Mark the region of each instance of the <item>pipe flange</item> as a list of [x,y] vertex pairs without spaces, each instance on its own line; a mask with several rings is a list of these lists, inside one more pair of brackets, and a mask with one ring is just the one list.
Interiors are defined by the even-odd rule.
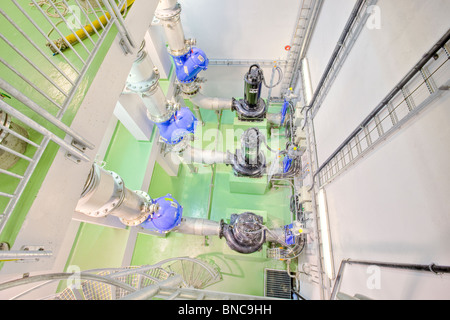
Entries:
[[147,109],[147,116],[152,122],[157,123],[162,123],[167,121],[171,118],[174,113],[180,109],[180,104],[175,102],[170,101],[166,103],[166,107],[167,113],[161,116],[156,116],[152,115]]
[[160,76],[159,70],[156,67],[152,70],[154,70],[154,76],[147,80],[133,83],[134,82],[127,82],[126,84],[126,88],[132,92],[144,95],[152,95],[156,90],[159,84]]
[[110,200],[104,205],[96,210],[88,212],[80,210],[80,212],[89,216],[97,218],[104,217],[108,215],[117,207],[122,203],[125,196],[123,179],[118,175],[112,171],[108,171],[111,175],[114,180],[114,190]]
[[189,52],[190,48],[191,47],[186,45],[183,49],[177,50],[172,50],[169,46],[167,49],[168,53],[172,56],[177,57],[186,55]]
[[124,218],[119,218],[120,221],[124,224],[128,226],[135,226],[139,225],[148,219],[149,216],[153,213],[155,209],[153,208],[151,204],[147,206],[147,204],[151,202],[152,201],[149,195],[146,193],[140,190],[136,190],[135,193],[142,196],[146,201],[143,206],[143,208],[140,215],[136,218],[129,220],[128,220]]
[[163,22],[172,21],[178,21],[180,18],[181,11],[181,7],[180,3],[176,3],[176,4],[173,8],[156,10],[155,13],[155,17],[163,21]]
[[181,82],[177,79],[180,89],[185,97],[189,99],[199,93],[200,89],[201,89],[200,85],[197,80],[199,79],[197,78],[196,77],[195,81],[187,83],[185,82]]
[[168,149],[171,152],[178,154],[181,158],[182,153],[190,146],[190,142],[193,140],[191,138],[187,138],[187,137],[191,137],[194,135],[190,134],[185,135],[183,138],[179,143],[172,145],[168,145]]

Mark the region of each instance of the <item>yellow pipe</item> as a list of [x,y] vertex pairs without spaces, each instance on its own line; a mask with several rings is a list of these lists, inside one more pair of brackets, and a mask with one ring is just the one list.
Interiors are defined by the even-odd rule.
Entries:
[[[66,41],[62,38],[60,38],[54,41],[55,46],[61,51],[65,50],[69,47],[66,42],[67,41],[70,45],[74,44],[78,42],[78,38],[81,40],[85,39],[88,36],[82,28],[75,32],[77,34],[71,34],[65,37]],[[98,31],[101,27],[101,25],[105,26],[110,19],[110,15],[107,11],[107,13],[99,18],[99,19],[92,22],[91,21],[92,25],[90,24],[85,25],[84,28],[89,35],[91,35],[95,32],[94,28]],[[120,11],[122,13],[133,4],[136,0],[127,0],[126,6],[124,5]],[[51,49],[54,54],[56,54],[59,52],[49,43],[46,45]]]

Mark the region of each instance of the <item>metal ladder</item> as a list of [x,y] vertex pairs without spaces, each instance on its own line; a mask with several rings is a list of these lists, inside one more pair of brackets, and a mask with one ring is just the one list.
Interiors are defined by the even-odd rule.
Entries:
[[336,150],[321,166],[314,175],[318,175],[320,188],[330,182],[350,166],[363,157],[380,143],[387,139],[389,135],[396,131],[439,97],[450,90],[450,75],[449,50],[450,29],[433,48],[427,53],[423,57],[405,77]]
[[294,81],[293,81],[298,65],[302,53],[306,35],[310,25],[312,16],[314,12],[314,7],[321,1],[313,0],[302,0],[296,24],[291,41],[290,48],[288,54],[286,66],[284,73],[284,77],[282,82],[281,93],[286,92]]
[[378,0],[360,0],[355,6],[352,13],[351,18],[347,23],[344,32],[336,45],[331,61],[330,60],[328,71],[323,76],[311,103],[311,109],[312,118],[314,118],[321,106],[321,105],[344,63],[354,45],[364,26],[366,26],[368,18],[372,15],[371,8],[376,4]]

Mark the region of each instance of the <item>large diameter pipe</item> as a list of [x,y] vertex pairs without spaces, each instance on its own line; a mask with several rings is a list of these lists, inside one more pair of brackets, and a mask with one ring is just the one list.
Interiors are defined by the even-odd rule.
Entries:
[[147,110],[147,114],[150,120],[157,123],[161,123],[169,120],[174,111],[170,111],[170,106],[162,89],[158,81],[153,88],[146,92],[139,94]]
[[199,107],[203,109],[214,110],[225,110],[223,109],[231,110],[233,103],[231,98],[225,98],[207,97],[199,93],[195,95],[195,96],[190,98],[191,102],[192,102]]
[[181,157],[188,163],[214,164],[232,164],[232,155],[226,152],[222,152],[214,150],[205,150],[196,148],[189,146],[181,153]]
[[181,10],[180,4],[173,1],[161,1],[157,8],[155,12],[155,16],[160,19],[163,25],[166,38],[169,47],[169,51],[172,56],[180,56],[186,54],[189,48],[186,45],[185,37],[183,29],[180,18]]
[[147,218],[150,213],[150,209],[151,200],[149,196],[143,192],[136,192],[126,188],[123,181],[120,176],[112,172],[105,170],[94,164],[91,170],[80,198],[77,204],[75,211],[94,217],[104,217],[108,215],[112,215],[117,217],[125,224],[129,226],[134,226],[140,224]]
[[[155,73],[155,66],[150,58],[146,50],[140,50],[138,57],[134,62],[132,66],[131,70],[128,76],[127,83],[130,84],[135,84],[146,81],[151,81],[157,77]],[[141,45],[144,46],[145,42]]]
[[144,50],[145,46],[145,41],[143,43],[137,57],[134,62],[129,74],[126,85],[127,89],[136,94],[140,97],[147,110],[147,114],[150,120],[157,123],[161,123],[169,120],[173,113],[171,105],[167,100],[165,95],[159,83],[159,73],[155,67],[148,53]]
[[197,218],[192,218],[186,217],[182,219],[180,225],[172,231],[179,233],[195,235],[206,236],[219,236],[221,232],[222,227],[220,222],[205,219]]

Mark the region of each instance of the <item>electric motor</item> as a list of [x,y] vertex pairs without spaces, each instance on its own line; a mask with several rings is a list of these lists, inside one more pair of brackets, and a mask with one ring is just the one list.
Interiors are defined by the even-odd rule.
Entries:
[[267,110],[266,102],[261,97],[261,90],[264,79],[263,71],[259,66],[255,64],[250,67],[248,71],[244,77],[244,99],[237,100],[233,98],[232,109],[236,111],[238,116],[239,120],[248,121],[260,121],[264,120]]
[[259,66],[255,64],[251,66],[244,78],[245,82],[244,91],[244,99],[247,104],[250,108],[256,108],[260,98],[263,79],[263,75],[262,71]]

